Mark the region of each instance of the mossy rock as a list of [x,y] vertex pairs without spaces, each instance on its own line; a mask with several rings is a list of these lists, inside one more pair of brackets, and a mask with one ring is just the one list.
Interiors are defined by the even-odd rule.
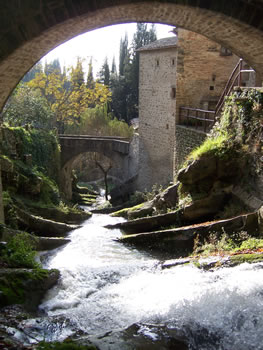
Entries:
[[253,253],[249,254],[240,254],[231,256],[228,264],[231,266],[235,266],[244,263],[251,263],[262,262],[263,260],[263,254]]
[[15,304],[23,304],[27,310],[31,311],[35,311],[39,303],[47,290],[53,286],[57,281],[60,274],[58,270],[32,269],[22,269],[14,268],[12,269],[9,268],[5,269],[0,269],[0,307]]
[[129,214],[130,213],[134,211],[138,210],[146,203],[142,203],[137,205],[136,205],[132,207],[125,208],[117,211],[111,214],[111,216],[116,217],[121,217],[128,218]]

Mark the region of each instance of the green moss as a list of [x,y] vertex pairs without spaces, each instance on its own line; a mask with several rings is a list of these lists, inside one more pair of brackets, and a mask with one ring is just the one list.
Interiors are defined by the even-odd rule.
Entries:
[[6,276],[4,277],[0,277],[0,307],[1,307],[14,304],[23,304],[25,301],[25,292],[23,287],[23,283],[21,279],[13,278],[11,279]]
[[252,263],[259,262],[263,261],[263,254],[258,254],[254,253],[256,254],[244,254],[234,255],[230,257],[231,266],[232,265],[236,265],[247,262],[248,263]]
[[10,272],[3,274],[0,278],[0,308],[7,305],[18,304],[24,304],[26,300],[26,295],[28,291],[29,282],[33,280],[41,281],[48,277],[50,271],[38,268],[33,270],[10,270]]
[[32,154],[32,164],[47,172],[46,174],[56,180],[58,180],[58,176],[60,160],[60,156],[59,155],[60,149],[58,141],[53,131],[46,132],[46,130],[34,129],[27,130],[21,127],[17,127],[13,128],[9,128],[15,135],[17,141],[18,147],[17,147],[19,158],[22,159],[25,154]]
[[141,208],[142,208],[142,206],[146,203],[140,203],[142,204],[135,205],[135,206],[122,209],[111,214],[111,216],[116,217],[121,217],[128,218],[129,211],[130,212],[132,212],[137,210]]

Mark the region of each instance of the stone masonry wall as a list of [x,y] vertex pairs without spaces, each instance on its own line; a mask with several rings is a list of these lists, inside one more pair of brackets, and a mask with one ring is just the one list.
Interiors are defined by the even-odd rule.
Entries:
[[140,83],[139,96],[139,116],[140,154],[139,165],[138,190],[150,190],[154,184],[159,184],[166,185],[173,180],[173,169],[175,125],[175,99],[172,95],[172,89],[175,89],[176,79],[176,60],[177,50],[174,46],[173,48],[140,52],[140,66],[139,79]]
[[206,134],[200,131],[189,128],[183,126],[177,125],[176,128],[176,133],[175,158],[176,170],[178,170],[185,160],[186,158],[192,150],[196,148],[202,144],[206,137]]
[[177,121],[179,116],[178,111],[180,106],[207,109],[213,109],[221,94],[230,75],[239,59],[236,55],[227,54],[225,48],[201,35],[179,28],[178,31],[178,49],[177,72],[177,93],[176,97],[177,101]]

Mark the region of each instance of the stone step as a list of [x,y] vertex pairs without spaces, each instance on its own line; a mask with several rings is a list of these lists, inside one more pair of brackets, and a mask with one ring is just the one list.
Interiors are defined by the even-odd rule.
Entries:
[[230,233],[237,232],[242,230],[256,233],[259,229],[258,220],[258,212],[242,215],[228,219],[212,221],[182,227],[139,233],[135,234],[125,235],[118,239],[120,242],[133,245],[144,248],[157,249],[173,252],[184,250],[189,251],[193,250],[194,244],[194,240],[198,235],[203,238],[205,238],[212,233]]

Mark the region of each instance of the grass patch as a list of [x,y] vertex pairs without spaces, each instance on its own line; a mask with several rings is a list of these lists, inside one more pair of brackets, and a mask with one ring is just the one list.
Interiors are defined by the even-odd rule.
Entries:
[[220,135],[214,138],[207,138],[202,145],[195,149],[191,152],[187,159],[190,160],[194,160],[200,158],[202,155],[207,154],[214,154],[220,157],[220,156],[224,156],[228,150],[228,147],[226,147],[226,143],[228,140],[228,136],[226,135]]
[[249,250],[253,250],[263,248],[263,239],[261,239],[252,237],[242,242],[240,246],[236,248],[235,249],[236,252],[240,251]]

